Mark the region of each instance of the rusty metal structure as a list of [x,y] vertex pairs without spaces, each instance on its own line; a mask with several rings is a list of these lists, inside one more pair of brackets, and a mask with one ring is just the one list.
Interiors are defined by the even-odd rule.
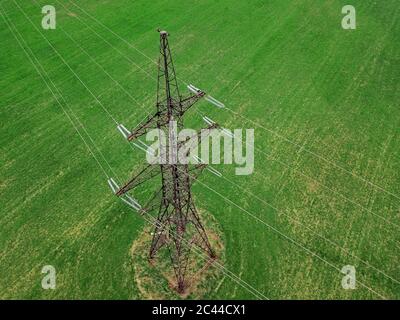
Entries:
[[[161,248],[167,248],[176,279],[176,290],[182,294],[189,285],[188,267],[193,259],[192,246],[199,248],[211,259],[216,258],[206,232],[195,206],[191,191],[193,182],[207,165],[201,162],[193,164],[180,164],[177,160],[180,149],[184,147],[184,142],[173,144],[174,139],[166,139],[166,143],[161,148],[168,157],[168,161],[148,164],[121,187],[114,188],[116,195],[139,211],[143,214],[155,213],[156,221],[149,252],[149,258],[152,262]],[[165,31],[158,30],[160,37],[160,53],[158,63],[158,77],[156,111],[134,130],[129,132],[124,128],[126,138],[132,142],[136,141],[150,130],[158,129],[169,133],[169,138],[174,134],[170,124],[175,123],[176,129],[183,129],[183,116],[188,109],[205,96],[205,92],[190,85],[188,87],[190,95],[183,98],[180,93],[168,39],[169,34]],[[158,176],[161,181],[161,187],[146,205],[142,207],[127,193],[147,181]],[[218,127],[214,122],[207,129]],[[200,131],[196,136],[201,139]]]

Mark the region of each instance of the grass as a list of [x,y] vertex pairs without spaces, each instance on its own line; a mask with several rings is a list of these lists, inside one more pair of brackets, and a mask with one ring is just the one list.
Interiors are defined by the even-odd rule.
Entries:
[[[114,1],[78,2],[81,7],[153,59],[157,59],[158,47],[157,27],[168,29],[178,77],[207,91],[236,113],[216,109],[202,101],[198,107],[209,116],[228,128],[255,128],[256,150],[254,175],[235,176],[233,166],[217,166],[223,175],[278,209],[279,213],[221,178],[205,173],[193,189],[197,206],[213,214],[223,230],[225,242],[225,267],[271,299],[372,299],[400,297],[399,237],[400,211],[399,111],[400,43],[399,6],[397,1],[352,1],[357,11],[357,30],[341,29],[341,8],[348,2],[333,0],[316,3],[309,1],[173,1]],[[0,299],[55,299],[141,299],[135,283],[130,250],[146,223],[110,194],[105,177],[2,18],[1,23],[0,80],[1,151],[0,156]],[[57,11],[57,30],[44,31],[40,27],[42,1],[18,4],[93,93],[118,121],[132,127],[154,108],[156,83],[136,66],[155,76],[156,66],[66,0],[54,1]],[[67,112],[74,112],[117,175],[124,180],[145,160],[141,153],[132,151],[122,139],[109,117],[12,0],[2,1],[1,9],[29,46],[65,99]],[[252,294],[226,276],[205,298],[255,298]],[[62,30],[68,33],[141,103],[137,105],[71,41]],[[340,269],[345,265],[356,266],[358,284],[356,290],[342,290]],[[49,263],[57,269],[57,290],[41,289],[41,268]],[[203,126],[197,114],[190,110],[186,120],[187,127]],[[250,216],[240,207],[299,243],[300,247]],[[138,190],[137,198],[145,202],[148,190]],[[384,272],[387,276],[357,260],[355,256]],[[342,247],[345,251],[316,235],[310,229]],[[206,186],[214,189],[238,206],[221,197]],[[309,253],[307,249],[327,261],[330,265]],[[101,164],[110,171],[97,151]]]

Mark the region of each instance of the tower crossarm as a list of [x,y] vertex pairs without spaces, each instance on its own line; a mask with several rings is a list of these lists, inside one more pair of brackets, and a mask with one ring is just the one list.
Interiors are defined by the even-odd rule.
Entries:
[[149,130],[154,129],[160,126],[166,125],[168,123],[168,119],[165,113],[166,112],[158,111],[153,115],[148,117],[145,122],[139,125],[137,129],[133,130],[129,136],[126,138],[130,141],[134,140],[140,137],[148,132]]
[[181,100],[181,111],[182,115],[189,109],[198,101],[205,96],[206,93],[200,90],[199,89],[197,93],[190,96]]
[[190,186],[194,183],[203,171],[208,165],[209,164],[204,163],[200,163],[190,167],[188,171],[188,175],[190,180]]
[[151,164],[149,164],[137,174],[116,192],[116,196],[121,196],[128,192],[130,190],[135,188],[141,184],[147,181],[160,174],[160,170],[159,166],[155,166]]
[[[189,185],[190,187],[193,183],[200,175],[203,171],[208,165],[208,163],[205,163],[201,158],[197,157],[196,161],[200,162],[194,165],[190,165],[188,170],[189,180]],[[197,143],[201,144],[201,140],[202,138],[206,138],[210,133],[212,129],[216,129],[220,127],[218,123],[213,123],[206,128],[204,128],[199,131],[194,136],[190,137],[185,141],[181,142],[182,144],[186,143],[190,143],[194,137],[198,137],[195,139],[196,143]],[[186,146],[188,149],[190,152],[190,146]],[[207,130],[205,135],[204,130]],[[177,146],[180,147],[180,145]]]
[[[207,127],[202,129],[198,131],[194,134],[188,137],[184,140],[179,142],[178,145],[178,149],[183,146],[184,146],[187,148],[195,147],[196,146],[186,145],[189,143],[195,140],[196,144],[200,144],[202,138],[207,137],[212,129],[216,129],[220,127],[219,124],[215,123],[213,123]],[[206,134],[202,133],[205,132],[206,132]]]

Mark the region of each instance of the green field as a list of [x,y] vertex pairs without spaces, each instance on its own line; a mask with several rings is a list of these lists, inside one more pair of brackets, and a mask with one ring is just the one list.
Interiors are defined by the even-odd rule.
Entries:
[[[215,165],[229,181],[205,172],[193,188],[197,208],[211,213],[221,226],[225,243],[225,268],[270,299],[400,299],[400,37],[400,6],[398,1],[355,0],[350,3],[357,9],[357,30],[345,30],[341,27],[343,0],[309,1],[270,0],[116,1],[52,1],[57,11],[57,30],[43,30],[41,9],[48,1],[1,1],[0,102],[0,299],[143,299],[136,285],[130,250],[147,223],[111,194],[107,179],[28,57],[32,58],[38,68],[46,73],[59,91],[56,95],[84,138],[108,174],[126,180],[145,161],[143,153],[131,149],[121,136],[103,106],[121,123],[131,128],[155,108],[157,67],[140,52],[154,60],[158,58],[159,42],[158,27],[168,30],[178,77],[201,88],[223,102],[229,110],[218,109],[202,100],[198,109],[227,128],[255,128],[255,170],[251,176],[236,176],[233,166]],[[203,297],[211,299],[256,299],[254,294],[226,275]],[[41,268],[51,264],[57,269],[57,289],[43,291]],[[356,290],[343,290],[341,283],[343,275],[340,271],[346,265],[356,266],[357,284]],[[185,124],[193,129],[205,126],[195,109],[188,111]],[[144,203],[150,192],[140,189],[134,195]]]

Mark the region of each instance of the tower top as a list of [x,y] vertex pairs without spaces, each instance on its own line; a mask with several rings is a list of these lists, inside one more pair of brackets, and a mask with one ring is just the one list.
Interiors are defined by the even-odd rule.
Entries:
[[156,30],[161,34],[159,35],[163,38],[165,38],[169,36],[169,35],[167,31],[159,29]]

